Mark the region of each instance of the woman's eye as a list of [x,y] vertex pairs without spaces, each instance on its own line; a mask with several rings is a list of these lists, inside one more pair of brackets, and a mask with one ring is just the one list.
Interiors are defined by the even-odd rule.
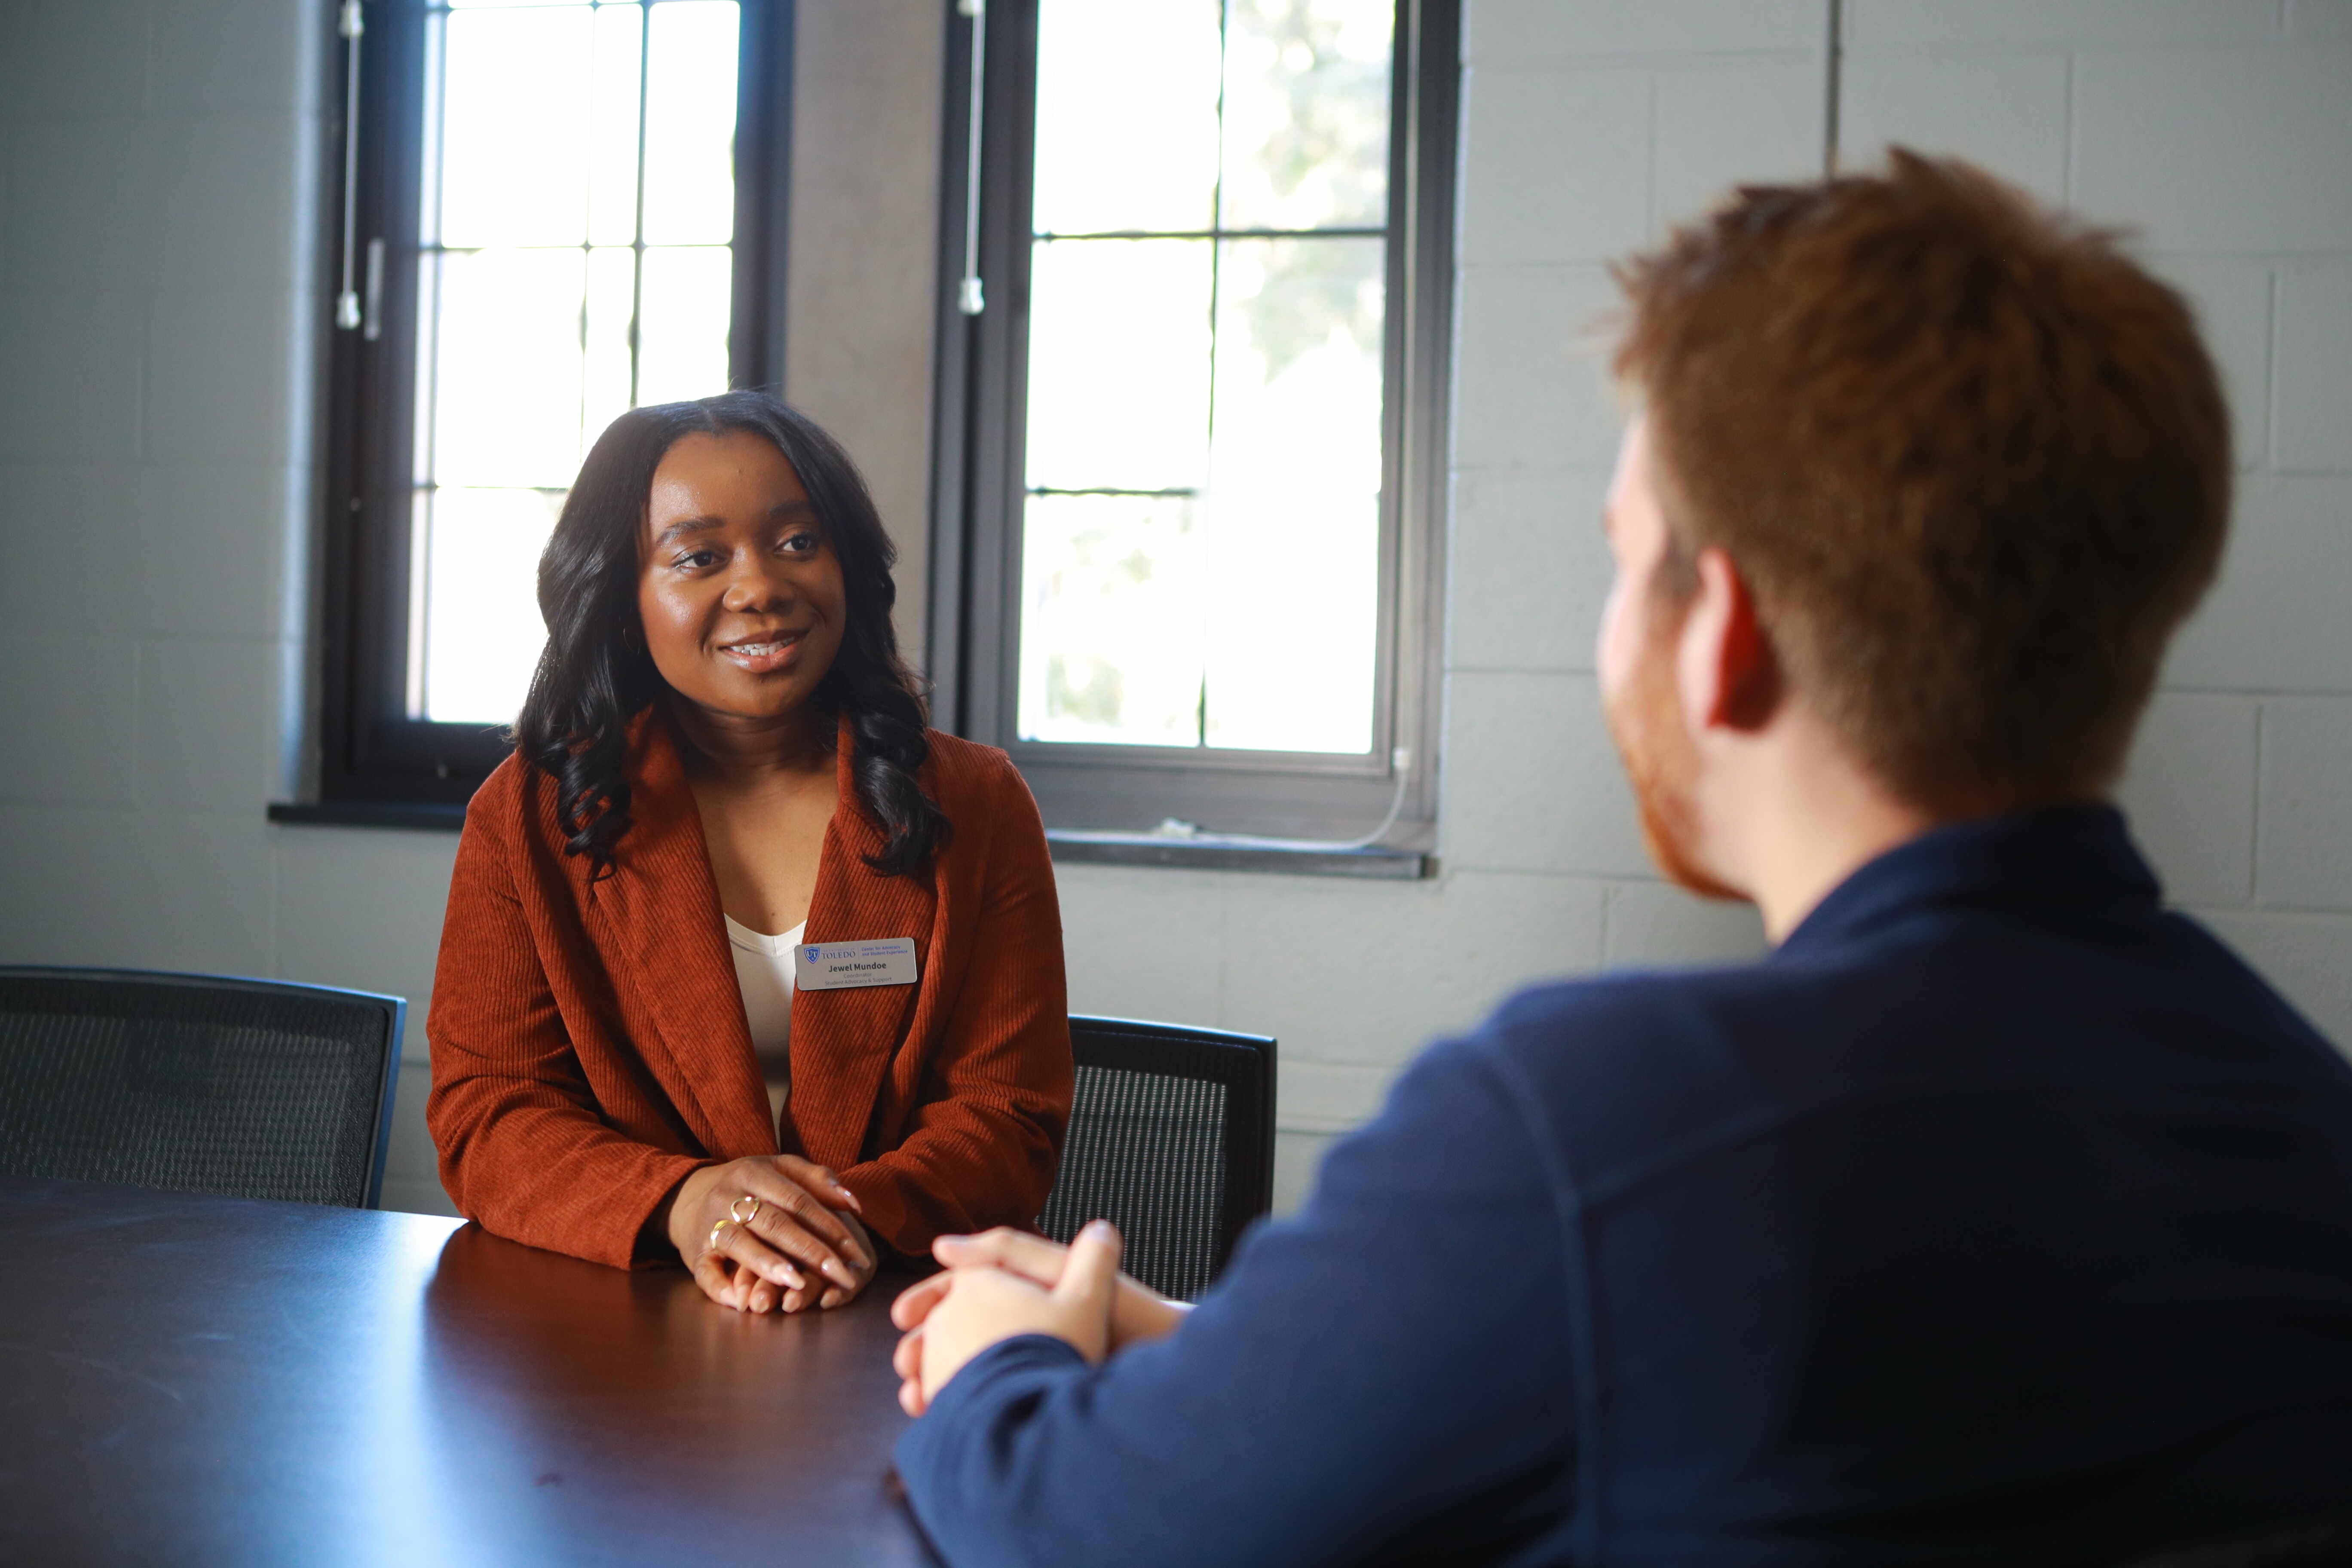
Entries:
[[683,570],[698,570],[715,563],[717,559],[716,552],[706,550],[699,550],[681,553],[672,562],[673,567]]
[[820,546],[820,536],[812,531],[797,532],[788,535],[780,542],[779,549],[787,553],[813,554]]

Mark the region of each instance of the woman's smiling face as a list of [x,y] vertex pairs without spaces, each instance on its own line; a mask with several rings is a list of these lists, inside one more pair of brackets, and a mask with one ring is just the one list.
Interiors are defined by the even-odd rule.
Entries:
[[715,717],[751,720],[779,718],[803,706],[833,665],[845,631],[845,593],[839,560],[790,461],[767,439],[750,432],[683,436],[667,452],[653,477],[642,540],[638,605],[648,651],[662,678],[684,698]]

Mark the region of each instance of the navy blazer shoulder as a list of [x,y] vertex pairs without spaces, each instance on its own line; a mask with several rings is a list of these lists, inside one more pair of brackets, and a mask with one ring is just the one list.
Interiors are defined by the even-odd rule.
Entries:
[[1472,1036],[1432,1047],[1400,1081],[1381,1118],[1333,1150],[1305,1210],[1256,1232],[1179,1334],[1091,1370],[1058,1341],[1024,1338],[977,1357],[902,1441],[900,1462],[916,1510],[954,1563],[1412,1562],[1740,1563],[2098,1562],[2352,1508],[2339,1455],[2352,1451],[2352,1064],[2195,922],[2160,910],[2156,884],[2112,810],[2070,807],[1931,833],[1857,871],[1761,964],[1712,972],[1596,977],[1524,991]]

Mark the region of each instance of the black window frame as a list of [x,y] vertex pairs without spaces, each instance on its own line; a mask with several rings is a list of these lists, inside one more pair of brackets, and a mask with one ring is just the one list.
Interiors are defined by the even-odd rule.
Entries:
[[[325,805],[461,805],[512,749],[504,726],[428,721],[407,716],[408,624],[417,347],[417,268],[396,261],[418,255],[425,133],[427,0],[362,0],[356,169],[354,277],[364,281],[362,324],[344,329],[334,322],[339,266],[317,304],[326,337],[318,801]],[[741,0],[735,170],[736,216],[729,353],[730,386],[776,386],[783,371],[794,0]],[[341,263],[345,160],[340,130],[348,114],[343,39],[334,36],[336,124],[324,211],[330,253]],[[318,8],[332,36],[341,6],[322,0]],[[380,277],[366,266],[371,240],[383,246]]]
[[[979,247],[985,308],[974,317],[961,311],[972,26],[949,0],[929,626],[935,725],[1008,751],[1031,785],[1050,830],[1145,833],[1169,816],[1219,833],[1347,839],[1370,832],[1395,805],[1399,819],[1384,843],[1424,847],[1434,827],[1443,682],[1443,575],[1447,483],[1447,415],[1454,279],[1453,237],[1459,87],[1460,0],[1399,0],[1392,79],[1379,617],[1373,745],[1367,754],[1342,756],[1024,742],[1014,734],[1019,562],[1038,0],[990,0],[984,34]],[[1401,777],[1391,760],[1400,746],[1410,753]]]

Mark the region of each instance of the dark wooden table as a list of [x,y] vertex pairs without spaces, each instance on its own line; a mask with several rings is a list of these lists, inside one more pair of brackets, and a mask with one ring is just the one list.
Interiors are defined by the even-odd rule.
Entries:
[[152,1192],[82,1183],[0,1178],[0,1562],[50,1563],[807,1563],[836,1568],[932,1563],[890,1485],[889,1448],[906,1421],[895,1404],[887,1300],[907,1281],[885,1276],[850,1309],[794,1318],[749,1318],[708,1303],[680,1270],[630,1275],[506,1242],[449,1219]]

